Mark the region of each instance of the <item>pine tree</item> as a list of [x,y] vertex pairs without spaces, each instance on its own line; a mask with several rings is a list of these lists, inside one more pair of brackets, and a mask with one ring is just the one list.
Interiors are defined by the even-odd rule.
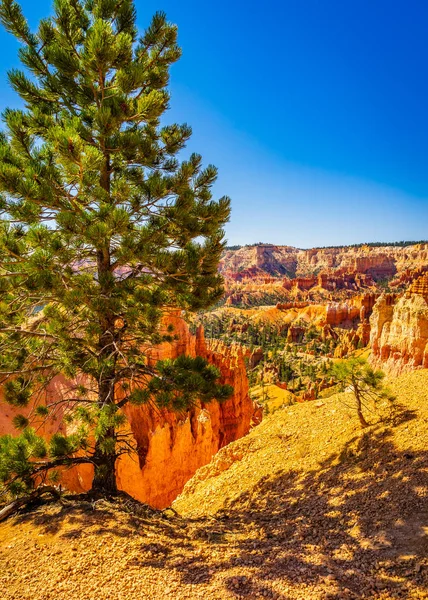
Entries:
[[383,385],[384,374],[382,371],[372,369],[363,358],[353,358],[335,363],[331,368],[331,374],[341,385],[342,390],[352,392],[355,402],[354,407],[358,417],[361,427],[366,429],[369,425],[364,412],[376,412],[377,403],[381,400],[387,400],[392,403],[395,399],[390,390]]
[[24,102],[23,110],[7,109],[4,114],[5,129],[0,135],[0,199],[2,214],[0,249],[0,377],[6,401],[15,406],[28,406],[59,373],[76,383],[72,392],[47,406],[41,401],[31,414],[44,419],[62,407],[73,426],[73,435],[55,434],[48,444],[31,429],[31,419],[19,415],[14,424],[24,430],[20,436],[0,439],[0,481],[16,494],[34,486],[34,474],[41,476],[54,467],[91,461],[95,468],[93,488],[103,493],[116,491],[115,462],[130,445],[120,432],[126,418],[122,410],[127,403],[184,411],[198,398],[203,402],[226,399],[232,388],[218,384],[219,371],[200,358],[183,357],[151,366],[146,354],[153,345],[175,338],[173,330],[162,331],[160,318],[173,307],[192,312],[209,306],[223,296],[222,280],[216,270],[223,247],[223,227],[229,218],[230,199],[213,200],[211,189],[217,174],[214,166],[203,167],[201,157],[193,153],[187,161],[177,158],[192,133],[188,125],[166,125],[161,119],[169,105],[168,83],[170,66],[180,58],[176,26],[169,23],[163,13],[156,13],[143,35],[138,36],[134,0],[54,0],[53,17],[41,21],[37,31],[32,33],[16,0],[1,0],[0,20],[21,44],[19,55],[25,71],[11,70],[8,81]]

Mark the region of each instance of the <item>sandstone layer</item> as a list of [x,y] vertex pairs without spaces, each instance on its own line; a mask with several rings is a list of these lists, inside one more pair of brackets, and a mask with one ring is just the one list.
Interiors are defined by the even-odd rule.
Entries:
[[[222,383],[232,384],[234,391],[233,396],[221,405],[215,402],[205,405],[199,403],[186,413],[180,414],[148,407],[127,407],[126,412],[128,417],[130,440],[136,448],[136,453],[121,456],[117,464],[117,479],[119,487],[137,499],[158,508],[165,508],[180,493],[184,485],[200,466],[207,464],[216,452],[228,443],[241,437],[249,431],[254,411],[254,405],[248,395],[248,384],[242,352],[237,348],[209,348],[205,342],[202,329],[199,329],[196,336],[191,335],[186,323],[176,314],[168,318],[178,339],[172,343],[164,343],[152,351],[150,359],[153,363],[161,359],[174,358],[182,354],[192,356],[201,355],[220,369]],[[93,475],[91,466],[80,466],[62,473],[62,482],[69,490],[81,492],[90,488]],[[16,433],[12,421],[18,411],[0,401],[0,434]],[[38,424],[39,432],[47,438],[55,432],[65,430],[60,409],[53,420]],[[71,384],[58,376],[51,384],[43,401],[47,402],[65,393]]]
[[213,349],[206,345],[202,328],[198,329],[196,336],[191,335],[183,319],[176,318],[174,325],[179,337],[178,342],[162,344],[154,353],[152,360],[174,358],[181,354],[202,356],[220,369],[222,382],[232,385],[234,389],[233,396],[223,404],[213,403],[196,406],[183,415],[144,407],[128,407],[127,413],[133,435],[137,443],[138,461],[133,455],[125,456],[119,461],[117,473],[119,487],[137,499],[159,508],[167,507],[181,491],[186,483],[199,467],[207,463],[220,448],[248,433],[255,409],[248,393],[248,384],[242,350],[238,347],[227,348],[223,346]]
[[372,364],[391,374],[396,374],[420,368],[428,368],[428,274],[426,273],[411,283],[406,293],[400,296],[393,294],[382,295],[375,304],[372,315],[370,319],[371,329]]
[[271,244],[248,246],[225,251],[220,264],[220,271],[227,277],[238,279],[267,276],[271,275],[275,276],[286,275],[293,277],[301,277],[316,276],[322,271],[340,276],[346,273],[364,274],[376,280],[390,278],[402,271],[422,267],[428,264],[428,244],[424,243],[401,247],[393,246],[367,246],[320,248],[315,248],[304,250],[288,246],[279,246]]

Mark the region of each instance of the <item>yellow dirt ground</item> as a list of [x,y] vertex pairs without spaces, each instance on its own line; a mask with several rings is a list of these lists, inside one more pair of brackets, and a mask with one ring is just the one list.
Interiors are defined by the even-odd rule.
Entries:
[[296,404],[276,410],[247,436],[225,448],[191,480],[173,506],[179,515],[142,510],[136,515],[134,504],[88,503],[43,506],[0,524],[0,597],[6,600],[97,600],[196,599],[213,600],[270,598],[278,600],[407,599],[428,598],[428,505],[427,498],[428,464],[428,370],[401,376],[390,384],[398,398],[393,421],[375,423],[362,433],[346,395],[336,395],[322,401]]
[[[262,402],[268,406],[268,411],[274,411],[291,405],[297,401],[297,397],[292,392],[285,390],[274,384],[267,384],[263,387],[260,385],[252,387],[250,392],[253,399],[259,402]],[[266,400],[262,399],[265,397]]]

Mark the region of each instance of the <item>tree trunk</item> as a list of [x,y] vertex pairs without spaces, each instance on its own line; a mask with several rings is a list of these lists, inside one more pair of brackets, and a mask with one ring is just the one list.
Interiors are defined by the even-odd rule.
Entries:
[[[115,406],[115,369],[116,355],[115,344],[116,340],[115,323],[115,316],[108,307],[99,317],[99,321],[102,333],[99,338],[99,363],[100,373],[98,383],[98,403],[100,408],[107,406]],[[95,466],[95,471],[92,486],[92,490],[104,495],[113,495],[117,493],[115,465],[117,458],[115,445],[116,437],[115,425],[111,425],[96,443],[93,459]],[[102,247],[97,249],[97,268],[101,294],[106,299],[111,298],[112,292],[111,285],[107,284],[105,276],[111,273],[111,258],[109,241]],[[105,154],[105,164],[100,176],[100,186],[109,194],[110,192],[110,162],[108,154]],[[110,361],[107,367],[105,361]],[[108,442],[113,439],[113,443]]]
[[357,414],[362,428],[367,428],[369,425],[365,419],[362,410],[362,404],[361,400],[360,391],[357,386],[358,385],[354,384],[354,393],[356,402]]
[[117,494],[117,489],[115,465],[117,457],[115,453],[106,453],[102,452],[99,446],[99,441],[96,446],[94,457],[95,469],[92,485],[92,490],[103,495],[109,496]]
[[[117,493],[115,466],[117,457],[116,450],[116,429],[113,422],[96,442],[93,458],[95,470],[92,489],[104,495],[113,495]],[[114,384],[115,371],[114,367],[104,370],[105,375],[99,383],[98,398],[98,403],[100,408],[108,406],[112,406],[112,412],[108,414],[107,418],[113,418],[117,409],[115,407],[115,382]],[[100,339],[100,367],[102,373],[104,366],[102,361],[112,353],[111,344],[114,339],[114,322],[109,325],[104,323],[105,332]]]

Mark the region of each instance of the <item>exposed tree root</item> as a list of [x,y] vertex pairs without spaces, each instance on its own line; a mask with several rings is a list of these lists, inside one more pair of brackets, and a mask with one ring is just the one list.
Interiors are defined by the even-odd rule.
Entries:
[[22,507],[29,504],[35,500],[46,494],[49,494],[56,499],[59,499],[60,495],[59,489],[53,486],[39,486],[35,491],[28,495],[19,498],[4,507],[0,512],[0,522],[4,520],[10,516],[14,514]]

